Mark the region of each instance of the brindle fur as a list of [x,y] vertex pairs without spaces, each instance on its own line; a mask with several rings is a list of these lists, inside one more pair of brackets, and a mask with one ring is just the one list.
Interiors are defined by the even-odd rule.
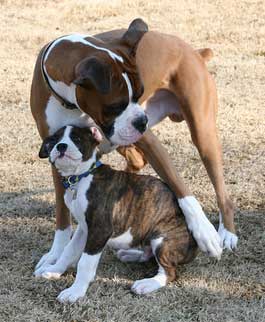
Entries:
[[175,196],[163,182],[151,176],[133,174],[115,170],[105,164],[94,172],[93,180],[87,194],[89,206],[86,212],[86,219],[88,226],[88,238],[85,251],[90,254],[95,254],[101,251],[104,247],[109,238],[114,238],[124,233],[130,228],[133,239],[130,245],[131,248],[143,247],[149,245],[151,240],[156,238],[163,237],[163,242],[156,252],[156,257],[161,266],[165,269],[168,277],[168,282],[174,280],[176,276],[176,266],[191,261],[196,256],[197,250],[197,245],[187,228],[184,217],[177,203]]

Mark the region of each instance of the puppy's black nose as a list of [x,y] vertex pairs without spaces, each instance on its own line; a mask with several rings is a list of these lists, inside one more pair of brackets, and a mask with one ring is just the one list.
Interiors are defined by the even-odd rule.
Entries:
[[57,148],[57,149],[60,153],[64,153],[66,150],[68,145],[64,143],[59,143],[56,148]]
[[135,119],[132,123],[133,126],[141,133],[145,132],[147,126],[148,120],[147,116],[144,114],[140,116]]

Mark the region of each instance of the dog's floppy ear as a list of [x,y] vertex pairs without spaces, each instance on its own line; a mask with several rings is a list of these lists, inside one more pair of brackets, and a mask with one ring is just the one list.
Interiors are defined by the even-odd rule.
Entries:
[[52,143],[53,137],[50,136],[50,137],[45,138],[41,146],[39,153],[39,158],[48,158],[49,156],[49,154],[52,148]]
[[109,94],[111,87],[111,69],[109,65],[101,61],[95,57],[89,57],[91,58],[86,58],[79,63],[76,67],[75,72],[77,76],[73,83],[80,86],[87,88],[93,87],[102,94]]
[[135,48],[138,43],[141,39],[144,34],[144,33],[148,31],[148,26],[142,19],[138,18],[134,20],[133,20],[129,26],[128,30],[125,33],[122,38],[126,44],[133,48]]

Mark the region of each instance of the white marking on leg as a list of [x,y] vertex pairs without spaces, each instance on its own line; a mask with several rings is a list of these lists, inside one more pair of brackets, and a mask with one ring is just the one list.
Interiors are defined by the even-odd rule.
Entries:
[[73,237],[68,244],[64,249],[62,254],[54,265],[43,266],[35,272],[35,276],[42,277],[48,279],[58,279],[69,267],[74,265],[79,259],[84,249],[87,237],[87,232],[86,234],[79,224],[75,232]]
[[101,256],[101,252],[95,255],[90,255],[83,253],[78,263],[76,279],[71,287],[61,292],[57,298],[62,303],[68,302],[72,303],[85,296],[87,290],[90,283],[94,280],[97,268]]
[[131,83],[127,74],[123,73],[122,75],[127,85],[128,91],[129,103],[125,110],[115,119],[114,126],[114,131],[113,135],[109,138],[112,143],[120,145],[127,145],[135,142],[143,135],[133,126],[132,122],[137,118],[145,115],[143,108],[137,103],[132,102],[132,98],[133,92],[132,88]]
[[183,212],[186,220],[187,225],[189,229],[192,233],[199,247],[203,252],[207,252],[211,256],[216,257],[220,259],[222,252],[221,242],[218,234],[214,227],[207,218],[197,200],[192,196],[188,196],[183,198],[178,199],[179,205]]
[[223,214],[219,213],[219,224],[218,233],[221,239],[221,242],[223,249],[227,249],[231,251],[237,247],[238,237],[234,234],[228,231],[224,226],[224,224],[222,219],[222,215]]
[[[154,277],[135,281],[132,286],[131,290],[135,293],[140,295],[149,293],[157,290],[160,288],[165,286],[167,282],[167,276],[165,271],[163,267],[161,266],[156,258],[159,267],[158,272]],[[151,240],[151,245],[153,254],[155,255],[157,247],[159,247],[163,241],[163,237],[159,237],[159,238]]]
[[72,228],[73,227],[69,226],[66,229],[62,230],[56,230],[53,243],[51,248],[49,252],[42,257],[36,266],[36,270],[43,266],[54,264],[58,259],[62,253],[65,247],[69,242],[71,237],[72,232]]
[[127,249],[129,248],[131,243],[133,239],[133,237],[130,232],[131,228],[128,229],[128,230],[121,235],[117,237],[110,239],[107,244],[109,246],[112,248],[117,249]]

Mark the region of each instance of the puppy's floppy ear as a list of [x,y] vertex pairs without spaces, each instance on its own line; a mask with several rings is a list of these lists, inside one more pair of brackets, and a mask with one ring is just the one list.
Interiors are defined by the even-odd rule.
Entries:
[[133,48],[135,48],[138,43],[141,39],[144,34],[144,33],[148,31],[148,26],[142,19],[138,18],[134,20],[133,20],[129,26],[128,30],[125,33],[122,38],[125,42],[128,45]]
[[49,156],[49,154],[51,150],[51,142],[53,139],[53,137],[49,137],[45,138],[41,146],[39,153],[39,158],[48,158]]
[[92,135],[97,142],[100,143],[103,139],[102,135],[99,130],[99,129],[95,127],[91,127],[90,130],[92,134]]
[[75,71],[77,76],[73,83],[80,86],[87,88],[93,87],[102,94],[109,94],[111,87],[111,70],[110,66],[102,61],[95,57],[89,57],[91,58],[86,58],[79,63],[76,67]]

